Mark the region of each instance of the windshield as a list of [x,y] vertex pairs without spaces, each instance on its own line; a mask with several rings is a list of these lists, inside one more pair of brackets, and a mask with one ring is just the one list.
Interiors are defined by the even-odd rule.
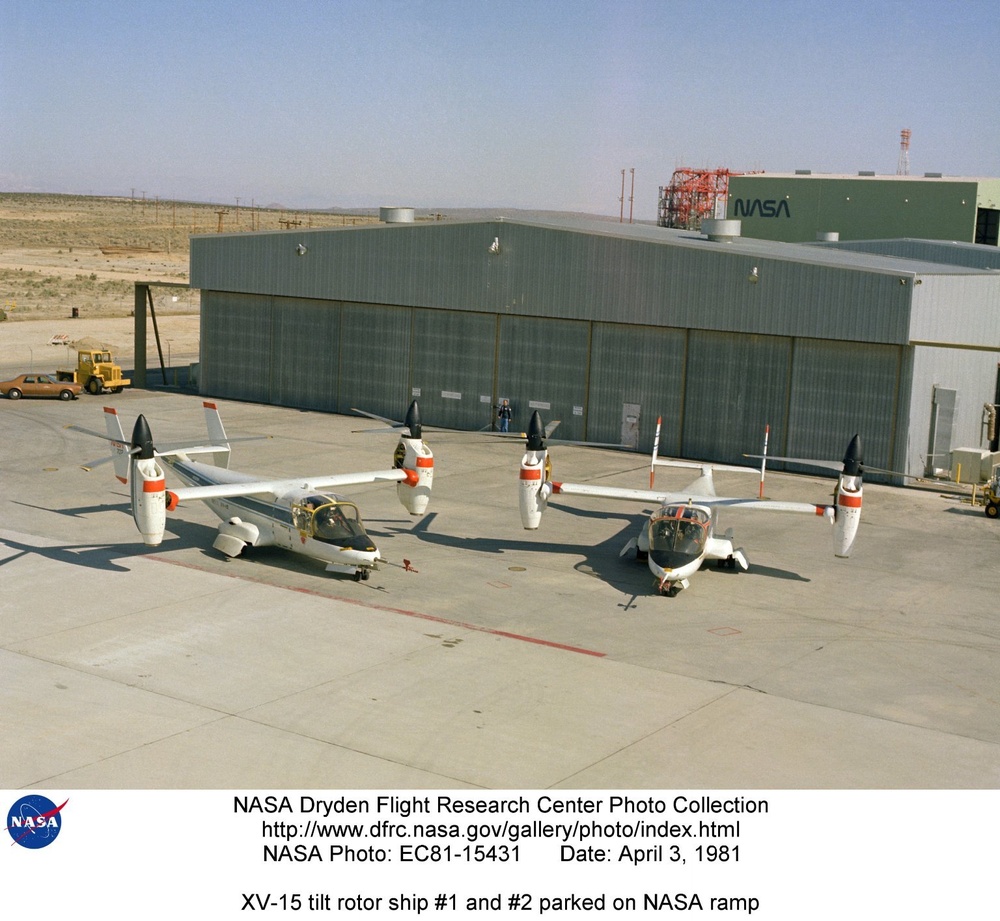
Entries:
[[293,506],[293,520],[296,528],[308,536],[318,540],[361,549],[367,549],[356,546],[359,542],[368,545],[371,541],[364,529],[357,506],[347,501],[335,500],[325,496],[312,496]]
[[703,553],[708,534],[709,516],[703,509],[682,505],[664,507],[651,518],[649,529],[650,551],[676,553],[697,557]]

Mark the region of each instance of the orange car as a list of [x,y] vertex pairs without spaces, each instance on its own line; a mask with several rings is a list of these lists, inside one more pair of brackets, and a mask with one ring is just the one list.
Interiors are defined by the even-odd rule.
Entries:
[[0,383],[0,393],[11,399],[19,399],[23,397],[49,397],[64,400],[74,399],[80,394],[82,387],[77,383],[69,381],[58,381],[53,375],[45,374],[23,374],[13,379]]

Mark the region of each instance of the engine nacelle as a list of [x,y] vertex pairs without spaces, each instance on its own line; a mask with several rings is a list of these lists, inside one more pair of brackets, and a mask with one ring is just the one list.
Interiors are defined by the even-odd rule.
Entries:
[[525,529],[538,529],[542,515],[546,508],[548,499],[552,491],[552,484],[546,480],[547,460],[547,449],[537,450],[530,449],[523,455],[520,468],[519,491],[519,506],[522,524]]
[[164,472],[154,457],[133,460],[130,478],[132,514],[144,543],[149,546],[157,546],[161,543],[165,529],[166,513],[166,488]]
[[834,525],[834,552],[837,557],[846,558],[850,556],[861,519],[862,499],[862,487],[861,476],[849,476],[845,474],[840,477],[836,495],[836,505]]
[[411,515],[422,515],[428,505],[433,482],[434,465],[432,451],[418,438],[401,438],[396,450],[396,466],[406,470],[407,479],[397,484],[397,495],[401,503]]
[[843,462],[843,470],[839,478],[835,499],[834,551],[836,556],[845,558],[850,556],[861,518],[862,496],[862,453],[860,435],[855,434],[848,446]]

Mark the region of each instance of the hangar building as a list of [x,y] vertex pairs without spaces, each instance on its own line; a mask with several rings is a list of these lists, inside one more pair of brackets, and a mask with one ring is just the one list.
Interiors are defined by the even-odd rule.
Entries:
[[868,240],[900,237],[955,241],[997,246],[1000,241],[1000,179],[944,177],[940,174],[879,176],[867,171],[854,176],[814,174],[804,169],[793,174],[766,173],[731,176],[728,186],[727,217],[741,221],[743,236],[790,242],[812,242],[820,235],[835,234],[842,240]]
[[743,453],[760,453],[765,423],[771,426],[771,454],[839,459],[853,433],[862,434],[866,464],[923,475],[935,456],[957,445],[981,445],[983,403],[1000,402],[1000,250],[967,244],[904,240],[859,247],[771,242],[739,236],[739,222],[717,221],[708,234],[594,220],[497,218],[490,220],[386,223],[353,228],[195,236],[191,244],[191,285],[201,292],[201,390],[215,396],[338,412],[356,407],[399,419],[411,397],[418,397],[425,423],[474,430],[492,424],[499,399],[511,399],[514,428],[523,428],[536,407],[546,421],[560,419],[559,437],[651,447],[657,416],[663,416],[662,454],[727,462],[740,462]]

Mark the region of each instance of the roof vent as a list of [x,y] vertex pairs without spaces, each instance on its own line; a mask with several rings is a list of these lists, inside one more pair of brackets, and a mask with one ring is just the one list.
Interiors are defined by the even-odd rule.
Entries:
[[925,172],[924,175],[925,178],[943,178],[943,174],[940,172]]
[[379,218],[381,222],[390,224],[395,223],[414,223],[415,219],[413,207],[380,207],[379,212]]
[[877,173],[874,171],[865,170],[863,171],[859,171],[858,174],[859,177],[874,177]]
[[704,219],[701,224],[701,230],[709,240],[717,242],[731,242],[741,237],[741,221],[725,219]]
[[812,169],[795,169],[795,175],[812,175]]
[[835,231],[823,231],[816,233],[816,240],[819,242],[839,242],[839,232]]

